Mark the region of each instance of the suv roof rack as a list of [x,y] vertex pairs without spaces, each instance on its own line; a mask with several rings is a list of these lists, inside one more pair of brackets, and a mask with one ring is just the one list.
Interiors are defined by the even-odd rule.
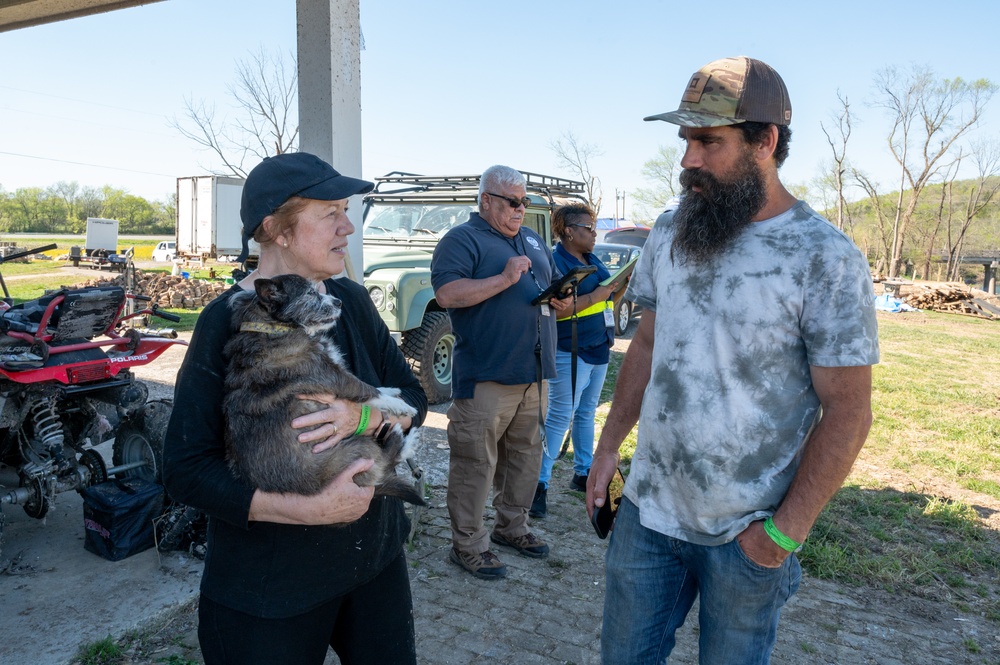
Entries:
[[[443,192],[474,189],[478,191],[481,175],[431,176],[394,171],[376,179],[376,187],[368,197],[387,194],[394,195],[410,192]],[[520,171],[526,180],[526,192],[546,195],[550,199],[555,196],[579,197],[585,193],[585,183],[578,181],[528,172]]]

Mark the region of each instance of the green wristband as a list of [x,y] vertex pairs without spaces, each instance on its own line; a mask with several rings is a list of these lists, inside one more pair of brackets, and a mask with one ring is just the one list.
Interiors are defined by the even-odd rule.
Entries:
[[367,404],[361,405],[361,412],[359,424],[354,434],[356,436],[362,435],[368,425],[372,408]]
[[768,536],[781,548],[789,552],[795,552],[801,547],[801,543],[795,541],[781,532],[773,522],[773,518],[769,517],[764,521],[764,529]]

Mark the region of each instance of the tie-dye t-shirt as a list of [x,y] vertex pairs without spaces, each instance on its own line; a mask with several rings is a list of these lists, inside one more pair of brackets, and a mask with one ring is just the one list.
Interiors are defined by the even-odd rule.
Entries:
[[781,502],[798,467],[802,446],[820,407],[810,379],[810,365],[831,367],[875,365],[880,357],[869,264],[849,238],[800,201],[780,216],[750,224],[717,258],[701,263],[671,259],[672,211],[660,216],[646,244],[627,292],[636,303],[657,313],[650,380],[643,398],[636,448],[625,493],[639,508],[643,526],[698,545],[716,545],[730,541],[751,522],[771,514]]

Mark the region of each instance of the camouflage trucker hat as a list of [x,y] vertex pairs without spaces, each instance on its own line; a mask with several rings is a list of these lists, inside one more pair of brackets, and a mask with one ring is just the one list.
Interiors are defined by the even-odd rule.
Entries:
[[708,127],[732,125],[750,121],[783,125],[789,125],[791,117],[791,106],[787,90],[782,80],[775,70],[761,61],[744,56],[739,56],[712,61],[693,74],[684,93],[678,110],[645,117],[645,121],[660,120],[683,126],[694,127]]

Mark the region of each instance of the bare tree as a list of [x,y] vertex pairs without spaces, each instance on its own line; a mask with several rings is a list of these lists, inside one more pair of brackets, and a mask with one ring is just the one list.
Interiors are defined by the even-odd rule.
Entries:
[[224,167],[224,173],[245,177],[247,172],[243,165],[249,156],[253,156],[255,162],[268,156],[296,150],[298,136],[297,113],[297,75],[294,55],[270,54],[263,47],[236,63],[236,81],[227,88],[236,110],[233,117],[216,118],[215,104],[185,99],[187,127],[175,118],[171,123],[182,135],[216,154]]
[[604,154],[599,146],[582,142],[570,131],[564,133],[560,138],[552,142],[549,147],[557,155],[559,167],[568,168],[585,183],[586,195],[588,202],[595,212],[599,214],[603,197],[600,179],[593,174],[590,162],[592,158],[598,157]]
[[951,226],[953,214],[953,200],[956,181],[964,156],[960,149],[959,154],[942,172],[942,184],[937,204],[927,215],[926,225],[916,227],[917,234],[922,237],[924,245],[922,269],[920,273],[924,279],[931,279],[931,269],[940,232],[943,225]]
[[881,275],[885,273],[891,252],[891,239],[889,214],[886,210],[886,205],[880,192],[879,184],[862,171],[852,168],[851,175],[865,192],[867,196],[875,218],[875,262],[874,269],[877,274]]
[[842,230],[850,226],[850,210],[844,194],[845,186],[845,176],[847,172],[847,162],[846,155],[848,142],[852,131],[852,120],[849,101],[838,91],[837,96],[840,103],[840,111],[832,118],[836,123],[838,136],[836,141],[832,138],[830,133],[821,121],[820,125],[830,146],[833,156],[832,176],[837,198],[837,210],[836,227]]
[[974,142],[971,149],[972,159],[977,171],[977,176],[972,186],[957,228],[953,226],[953,217],[951,213],[952,199],[949,200],[949,210],[947,230],[948,255],[947,272],[947,279],[955,281],[959,279],[959,268],[961,261],[961,252],[969,230],[974,221],[993,200],[1000,189],[1000,144],[995,140]]
[[889,277],[898,277],[903,258],[904,241],[921,193],[936,175],[951,162],[950,153],[956,141],[976,125],[985,107],[997,89],[996,85],[985,79],[967,83],[960,78],[937,81],[931,69],[914,67],[907,75],[892,67],[888,67],[876,74],[875,87],[879,97],[875,104],[887,110],[892,120],[892,128],[887,139],[890,151],[900,168],[900,182],[891,234],[891,251],[888,268]]

